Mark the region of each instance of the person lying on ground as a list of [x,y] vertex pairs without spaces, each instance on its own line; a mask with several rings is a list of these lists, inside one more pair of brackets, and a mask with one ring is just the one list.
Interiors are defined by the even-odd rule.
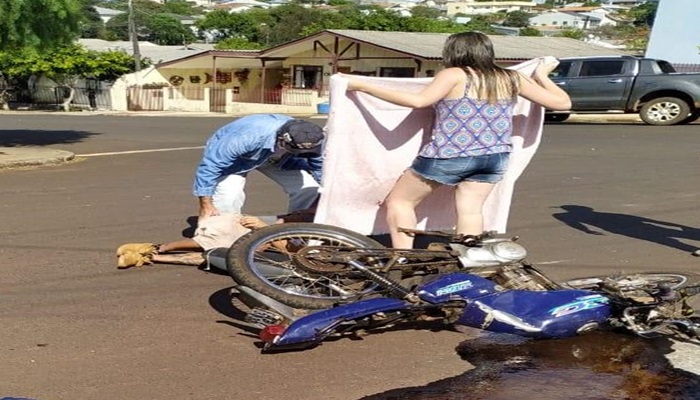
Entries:
[[[220,249],[228,250],[234,242],[252,230],[258,229],[268,225],[264,220],[254,216],[227,213],[207,218],[199,224],[192,238],[187,238],[161,244],[149,243],[128,243],[121,246],[117,249],[117,268],[124,269],[157,263],[162,264],[169,264],[202,266],[211,262],[208,256],[215,250]],[[313,222],[315,207],[278,216],[274,224],[294,222]],[[287,244],[281,242],[274,245],[284,251]]]

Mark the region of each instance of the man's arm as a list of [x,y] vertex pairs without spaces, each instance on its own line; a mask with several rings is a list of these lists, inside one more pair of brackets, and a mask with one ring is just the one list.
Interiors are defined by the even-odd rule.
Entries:
[[208,141],[204,151],[203,156],[195,172],[195,177],[193,187],[193,194],[199,198],[199,217],[203,218],[214,215],[220,215],[213,203],[213,197],[218,183],[221,179],[246,150],[245,143],[241,143],[232,137],[220,136],[215,135]]

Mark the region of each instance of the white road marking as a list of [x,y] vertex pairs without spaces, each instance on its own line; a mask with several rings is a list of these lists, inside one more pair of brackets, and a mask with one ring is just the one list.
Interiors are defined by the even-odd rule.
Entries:
[[170,148],[158,149],[142,150],[138,150],[115,152],[96,153],[88,154],[79,154],[75,156],[82,157],[89,157],[104,156],[117,155],[132,154],[147,153],[156,152],[179,151],[184,150],[203,149],[205,146],[197,146],[195,147],[190,147]]

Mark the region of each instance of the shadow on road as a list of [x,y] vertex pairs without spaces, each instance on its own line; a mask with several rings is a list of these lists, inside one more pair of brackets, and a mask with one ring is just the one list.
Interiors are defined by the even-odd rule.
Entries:
[[464,400],[539,399],[543,400],[600,399],[670,400],[695,399],[700,390],[700,380],[697,375],[674,368],[664,356],[672,351],[669,339],[649,340],[627,335],[600,332],[567,339],[553,340],[530,340],[507,335],[489,334],[462,343],[455,351],[475,368],[459,376],[434,382],[424,387],[403,388],[365,397],[361,400],[402,400],[406,399],[437,400],[457,399]]
[[60,144],[68,144],[80,142],[91,136],[99,135],[99,133],[69,130],[0,130],[0,147],[10,147],[33,146]]
[[671,222],[658,220],[626,214],[602,212],[596,211],[591,207],[576,205],[564,205],[559,206],[564,212],[551,214],[554,218],[573,228],[589,234],[596,235],[615,234],[656,243],[683,251],[690,252],[696,251],[699,247],[684,243],[680,239],[700,241],[700,229]]

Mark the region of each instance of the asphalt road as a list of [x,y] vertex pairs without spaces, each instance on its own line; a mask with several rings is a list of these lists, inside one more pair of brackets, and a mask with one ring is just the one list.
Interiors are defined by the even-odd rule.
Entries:
[[[470,336],[458,332],[402,331],[371,336],[359,341],[333,341],[311,351],[261,356],[252,336],[235,323],[226,293],[232,283],[229,277],[185,267],[163,265],[122,271],[115,268],[114,250],[121,243],[139,241],[169,241],[189,230],[197,205],[189,190],[201,146],[213,129],[227,122],[229,118],[2,115],[0,145],[42,145],[77,153],[76,161],[57,166],[0,171],[0,396],[30,397],[43,400],[206,399],[355,399],[401,387],[418,386],[461,374],[472,367],[455,353],[455,347]],[[621,271],[700,271],[700,260],[688,254],[700,246],[699,184],[700,136],[699,126],[653,127],[640,124],[566,124],[546,126],[545,136],[536,157],[517,184],[508,232],[520,236],[530,255],[552,278],[562,279]],[[252,174],[246,212],[267,216],[284,210],[283,193],[261,175]]]

